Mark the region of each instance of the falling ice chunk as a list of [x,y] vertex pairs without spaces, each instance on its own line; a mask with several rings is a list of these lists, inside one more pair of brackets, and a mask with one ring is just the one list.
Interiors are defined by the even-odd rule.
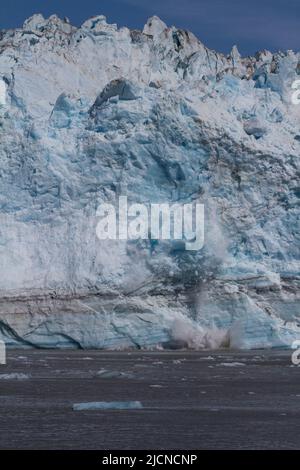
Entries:
[[138,401],[129,401],[127,402],[95,402],[81,403],[75,404],[73,405],[73,409],[74,411],[97,410],[111,410],[113,409],[118,410],[139,409],[143,408],[143,405]]

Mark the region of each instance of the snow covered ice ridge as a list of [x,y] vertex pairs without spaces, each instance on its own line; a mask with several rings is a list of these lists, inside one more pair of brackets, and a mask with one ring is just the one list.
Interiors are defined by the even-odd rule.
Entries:
[[[0,338],[9,346],[104,348],[108,349],[165,347],[216,348],[222,346],[245,348],[290,346],[300,336],[299,301],[299,197],[300,107],[291,103],[292,84],[300,75],[300,54],[292,51],[275,53],[264,51],[243,59],[235,46],[227,56],[208,49],[190,32],[167,26],[157,17],[150,18],[142,32],[107,23],[104,16],[90,18],[79,29],[54,15],[47,19],[35,14],[20,29],[0,31],[0,76],[2,95],[0,107],[0,290]],[[99,241],[96,236],[96,210],[100,201],[110,201],[125,192],[129,199],[135,202],[188,202],[199,198],[206,208],[205,243],[203,250],[187,253],[177,241]]]

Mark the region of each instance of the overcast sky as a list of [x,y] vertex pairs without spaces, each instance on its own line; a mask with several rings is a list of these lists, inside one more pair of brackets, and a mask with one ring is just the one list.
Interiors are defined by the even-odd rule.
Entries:
[[88,17],[99,14],[104,14],[109,22],[141,30],[148,17],[155,14],[161,17],[169,26],[174,25],[181,28],[190,30],[203,42],[209,47],[227,53],[235,43],[243,55],[252,54],[261,49],[280,50],[292,49],[300,51],[300,0],[86,0],[82,1],[74,0],[0,0],[0,29],[20,27],[26,18],[35,13],[41,13],[47,17],[54,13],[62,17],[67,16],[74,25],[79,25]]

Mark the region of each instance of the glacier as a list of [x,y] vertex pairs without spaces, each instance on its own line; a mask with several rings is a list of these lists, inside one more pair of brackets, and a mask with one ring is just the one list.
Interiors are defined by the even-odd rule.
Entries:
[[[290,347],[293,341],[300,338],[299,281],[299,205],[300,107],[291,102],[292,84],[300,76],[300,53],[260,51],[253,57],[241,57],[236,46],[227,56],[207,48],[190,32],[167,25],[157,17],[149,18],[142,32],[108,23],[103,15],[88,19],[78,28],[54,15],[47,19],[38,14],[25,21],[23,28],[0,31],[0,83],[5,97],[0,102],[0,338],[10,347],[123,349],[130,348],[257,348]],[[96,236],[96,211],[100,201],[111,201],[121,194],[133,202],[148,203],[201,201],[205,207],[205,246],[197,252],[186,252],[178,240],[99,241]]]

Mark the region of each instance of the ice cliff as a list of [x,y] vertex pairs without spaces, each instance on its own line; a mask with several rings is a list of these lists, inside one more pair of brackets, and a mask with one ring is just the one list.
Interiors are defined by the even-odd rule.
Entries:
[[[300,76],[300,54],[290,51],[283,53],[258,52],[255,57],[242,58],[235,46],[228,57],[208,49],[190,32],[167,26],[157,17],[149,19],[142,32],[107,24],[104,16],[90,18],[79,29],[53,15],[47,19],[37,14],[27,20],[21,29],[0,31],[0,79],[5,85],[5,100],[0,107],[0,338],[10,345],[46,347],[114,348],[166,346],[213,347],[225,346],[246,348],[290,346],[294,339],[300,338],[299,282],[299,205],[300,107],[291,103],[292,83]],[[99,241],[96,236],[96,210],[100,201],[108,201],[125,192],[133,202],[153,202],[201,200],[205,206],[205,247],[197,252],[187,252],[177,241]]]

